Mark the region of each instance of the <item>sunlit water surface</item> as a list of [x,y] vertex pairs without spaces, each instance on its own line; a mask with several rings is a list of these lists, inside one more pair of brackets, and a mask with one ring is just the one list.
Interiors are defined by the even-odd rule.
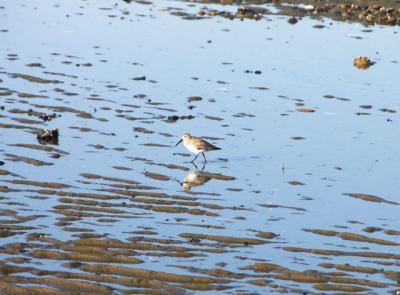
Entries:
[[[0,288],[13,294],[12,286],[101,293],[159,292],[163,294],[193,293],[278,292],[299,293],[366,292],[370,294],[390,293],[399,288],[399,214],[398,151],[400,95],[398,84],[400,41],[397,27],[365,27],[359,24],[303,19],[291,26],[283,16],[266,16],[261,20],[229,20],[218,16],[189,21],[173,14],[182,11],[195,15],[203,5],[161,0],[151,4],[99,1],[1,1],[0,102],[0,148],[4,164],[1,168],[1,244],[2,276]],[[204,166],[201,155],[195,162],[182,145],[173,147],[184,132],[205,138],[222,149],[206,154],[208,161]],[[40,145],[35,135],[43,128],[60,130],[59,145]],[[376,63],[366,71],[353,67],[352,58],[358,55],[368,56]],[[53,120],[46,122],[37,117],[39,113],[58,114]],[[208,9],[223,9],[235,11],[236,7],[209,5]],[[194,118],[177,119],[168,116],[190,116]],[[138,269],[157,271],[142,274]],[[74,280],[88,285],[73,285]]]

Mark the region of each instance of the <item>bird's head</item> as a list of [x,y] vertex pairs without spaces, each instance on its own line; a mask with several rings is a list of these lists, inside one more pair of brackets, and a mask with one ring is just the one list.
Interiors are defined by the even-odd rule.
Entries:
[[175,146],[179,145],[183,140],[185,142],[191,138],[191,135],[187,133],[186,133],[184,134],[183,134],[181,138],[177,143]]

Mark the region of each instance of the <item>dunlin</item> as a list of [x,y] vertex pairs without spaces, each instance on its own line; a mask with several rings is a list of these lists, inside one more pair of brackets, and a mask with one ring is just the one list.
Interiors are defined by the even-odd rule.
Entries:
[[188,150],[196,155],[194,159],[190,162],[194,162],[197,158],[200,152],[203,156],[206,163],[207,161],[204,152],[206,152],[215,150],[219,150],[221,149],[200,138],[189,135],[191,134],[185,133],[178,142],[175,146],[176,146],[183,141],[184,145]]

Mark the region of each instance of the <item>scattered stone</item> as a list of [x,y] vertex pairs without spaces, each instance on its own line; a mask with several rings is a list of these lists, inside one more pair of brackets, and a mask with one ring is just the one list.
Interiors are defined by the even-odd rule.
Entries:
[[38,117],[44,121],[44,122],[49,121],[53,120],[52,119],[57,117],[57,114],[54,113],[52,114],[41,113]]
[[168,122],[175,122],[180,119],[181,120],[190,120],[196,118],[192,115],[184,115],[180,116],[176,115],[170,115],[172,116],[168,116],[167,119]]
[[353,59],[353,65],[358,68],[361,69],[366,69],[370,67],[370,66],[374,64],[368,57],[362,56],[358,56]]
[[244,6],[240,6],[237,11],[235,15],[238,18],[242,18],[240,19],[246,18],[258,20],[261,19],[261,16],[258,11],[256,7]]
[[144,99],[146,96],[145,94],[138,94],[134,95],[134,98]]
[[202,97],[200,96],[191,96],[187,98],[188,100],[188,102],[197,101],[201,101],[202,99]]
[[210,10],[212,11],[209,11],[207,15],[210,16],[217,16],[218,15],[218,11],[214,10]]
[[293,16],[294,17],[290,17],[287,21],[288,23],[293,25],[297,23],[298,21],[298,19],[297,18]]
[[140,76],[132,78],[132,80],[138,81],[142,81],[146,80],[146,76]]
[[26,112],[28,116],[33,116],[37,117],[41,119],[45,122],[50,121],[58,116],[56,113],[50,114],[48,114],[40,112],[35,111],[32,109],[28,109]]
[[58,144],[58,142],[59,132],[57,128],[56,129],[50,130],[45,129],[40,131],[37,136],[37,139],[39,143],[44,144]]
[[199,243],[202,241],[198,238],[191,238],[187,241],[190,243]]

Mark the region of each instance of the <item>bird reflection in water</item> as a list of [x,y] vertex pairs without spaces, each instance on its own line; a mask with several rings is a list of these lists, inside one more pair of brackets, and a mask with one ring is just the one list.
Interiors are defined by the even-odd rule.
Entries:
[[200,171],[190,171],[185,177],[182,183],[182,187],[184,191],[190,191],[191,187],[201,186],[213,178],[209,176],[208,177],[208,173]]
[[191,171],[184,177],[183,182],[181,182],[182,189],[186,192],[190,191],[193,187],[195,187],[203,185],[212,179],[223,180],[233,180],[236,178],[234,177],[228,176],[220,174],[212,173],[203,171],[205,166],[205,163],[200,171],[195,164],[192,164],[196,167],[196,171]]

